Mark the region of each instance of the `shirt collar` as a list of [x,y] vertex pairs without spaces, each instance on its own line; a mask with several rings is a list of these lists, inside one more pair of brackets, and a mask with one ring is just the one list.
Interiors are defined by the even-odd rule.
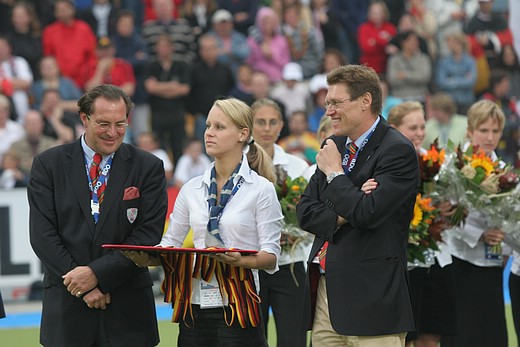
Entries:
[[[253,183],[252,170],[249,166],[247,159],[247,156],[244,152],[242,160],[242,164],[234,180],[235,185],[242,176],[245,182],[249,183]],[[212,162],[210,166],[206,170],[203,175],[201,183],[200,188],[204,187],[209,187],[211,180],[211,172],[216,162]]]
[[[368,136],[375,128],[379,122],[380,121],[380,117],[377,117],[377,118],[369,129],[364,133],[355,141],[354,141],[357,147],[360,148],[360,147]],[[347,146],[352,140],[348,137],[346,143]]]

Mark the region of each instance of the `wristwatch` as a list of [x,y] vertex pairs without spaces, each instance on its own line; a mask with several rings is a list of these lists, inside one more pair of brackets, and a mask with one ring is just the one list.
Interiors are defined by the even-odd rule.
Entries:
[[328,174],[326,178],[327,183],[330,184],[334,178],[338,177],[337,176],[343,175],[346,173],[339,171],[337,172],[333,172]]

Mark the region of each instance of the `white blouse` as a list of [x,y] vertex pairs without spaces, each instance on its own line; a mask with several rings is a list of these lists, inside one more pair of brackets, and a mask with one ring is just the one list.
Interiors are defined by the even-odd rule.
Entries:
[[[219,231],[226,247],[262,251],[276,255],[277,264],[274,270],[265,270],[270,274],[278,271],[278,259],[280,255],[280,244],[281,222],[283,217],[274,186],[270,181],[259,175],[249,167],[246,156],[244,154],[242,166],[234,180],[235,185],[242,176],[245,181],[224,208],[219,224]],[[175,203],[170,219],[169,226],[159,245],[166,246],[182,247],[183,242],[190,229],[193,229],[193,240],[195,248],[206,248],[205,239],[209,217],[208,204],[208,188],[210,184],[211,171],[214,166],[213,162],[202,176],[195,177],[182,186]],[[193,279],[193,288],[192,304],[200,303],[199,279]],[[259,291],[259,282],[257,270],[253,270],[257,291]],[[216,276],[213,276],[212,284],[217,285]]]

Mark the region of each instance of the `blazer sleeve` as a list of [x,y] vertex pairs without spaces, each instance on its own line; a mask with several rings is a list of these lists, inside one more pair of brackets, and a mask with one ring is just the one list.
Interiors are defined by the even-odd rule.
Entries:
[[52,184],[53,180],[50,176],[42,161],[40,156],[36,156],[33,161],[31,176],[27,192],[30,209],[30,242],[35,253],[42,262],[47,270],[56,278],[62,278],[60,277],[78,265],[62,241],[57,230],[58,220],[56,210],[53,209],[55,196]]

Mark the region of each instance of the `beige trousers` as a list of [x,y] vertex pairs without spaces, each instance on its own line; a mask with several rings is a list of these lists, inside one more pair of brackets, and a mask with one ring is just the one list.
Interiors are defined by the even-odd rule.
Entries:
[[333,330],[330,320],[328,306],[328,300],[326,292],[326,283],[325,276],[321,276],[319,281],[318,288],[315,317],[312,332],[312,346],[315,347],[405,347],[405,341],[406,333],[376,336],[351,336],[341,335]]

